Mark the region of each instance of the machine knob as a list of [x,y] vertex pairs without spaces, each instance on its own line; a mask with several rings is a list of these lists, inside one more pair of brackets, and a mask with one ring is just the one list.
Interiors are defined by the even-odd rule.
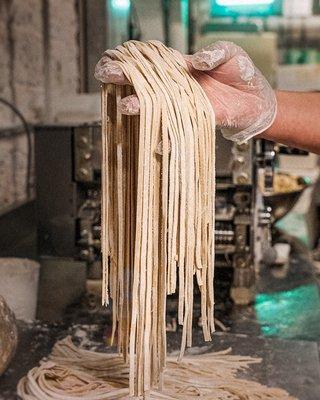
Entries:
[[267,226],[271,224],[272,220],[272,211],[271,207],[266,207],[265,209],[259,210],[259,225],[262,226]]
[[247,262],[246,258],[242,257],[238,257],[237,259],[236,257],[235,264],[236,268],[246,268],[247,266]]
[[83,260],[88,260],[90,255],[90,253],[88,249],[82,249],[80,253],[80,258]]
[[86,168],[80,168],[80,170],[79,171],[82,176],[88,176],[89,172]]
[[89,138],[86,136],[80,136],[79,141],[82,146],[87,146],[89,143]]
[[237,156],[233,161],[233,169],[236,170],[237,170],[244,166],[245,162],[245,158],[242,156]]
[[243,173],[239,174],[239,175],[236,180],[238,184],[244,184],[248,183],[249,178],[247,173]]

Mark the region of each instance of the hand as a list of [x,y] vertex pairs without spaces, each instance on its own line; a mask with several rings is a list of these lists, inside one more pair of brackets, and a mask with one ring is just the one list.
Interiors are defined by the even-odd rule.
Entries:
[[[274,91],[261,73],[254,65],[247,53],[235,43],[219,41],[192,55],[185,56],[188,67],[191,73],[201,86],[210,100],[215,113],[217,126],[221,129],[226,138],[239,142],[243,142],[264,131],[272,125],[276,115],[277,103]],[[128,84],[119,64],[111,59],[106,55],[101,58],[96,67],[95,78],[105,83]],[[139,100],[134,94],[120,101],[119,106],[123,114],[132,115],[139,114]]]

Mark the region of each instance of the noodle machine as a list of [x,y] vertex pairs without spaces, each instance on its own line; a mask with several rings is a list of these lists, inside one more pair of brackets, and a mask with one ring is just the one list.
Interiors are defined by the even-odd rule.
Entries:
[[[97,123],[90,124],[37,126],[35,130],[35,152],[37,189],[38,245],[39,255],[56,259],[67,258],[85,262],[87,266],[87,276],[91,279],[99,279],[101,275],[100,236],[101,232],[100,215],[101,141],[101,126]],[[272,186],[273,169],[275,153],[272,144],[260,140],[238,145],[226,140],[218,132],[217,136],[216,171],[216,219],[215,238],[216,264],[217,268],[229,268],[232,272],[231,298],[238,304],[246,304],[250,302],[255,281],[255,276],[261,258],[257,253],[257,244],[261,238],[270,237],[270,209],[264,207],[261,197],[257,191],[258,170],[262,171],[266,189]]]

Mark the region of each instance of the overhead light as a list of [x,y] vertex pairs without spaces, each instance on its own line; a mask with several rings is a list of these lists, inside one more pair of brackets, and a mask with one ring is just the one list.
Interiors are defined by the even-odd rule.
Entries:
[[111,5],[113,9],[121,11],[128,11],[130,8],[131,4],[130,0],[111,0]]
[[251,5],[271,5],[276,0],[216,0],[216,3],[221,6],[242,6]]

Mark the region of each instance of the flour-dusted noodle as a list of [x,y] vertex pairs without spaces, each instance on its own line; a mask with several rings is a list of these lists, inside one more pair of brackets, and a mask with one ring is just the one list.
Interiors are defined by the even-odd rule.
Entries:
[[[69,337],[56,343],[48,361],[43,362],[40,366],[33,369],[18,384],[17,393],[24,400],[84,400],[129,399],[129,369],[122,356],[118,354],[104,354],[77,348]],[[248,369],[251,364],[258,363],[262,360],[249,357],[231,355],[229,350],[219,352],[185,356],[181,362],[177,362],[176,357],[168,356],[167,365],[163,375],[163,391],[151,390],[147,398],[151,400],[195,400],[200,398],[206,400],[296,400],[285,391],[280,389],[267,387],[257,382],[236,378],[237,373]]]
[[104,287],[103,300],[107,305],[109,292],[112,300],[113,314],[113,338],[117,336],[118,349],[126,356],[130,352],[130,394],[141,395],[160,385],[161,374],[165,365],[166,343],[165,325],[166,307],[166,296],[175,293],[179,287],[178,321],[183,326],[181,352],[182,357],[185,347],[192,344],[193,295],[195,280],[199,286],[201,298],[201,318],[205,340],[210,340],[214,327],[213,309],[214,305],[213,282],[214,254],[214,193],[215,121],[212,107],[200,86],[190,74],[184,59],[180,54],[155,41],[145,43],[130,41],[107,53],[123,70],[140,101],[140,117],[121,115],[118,105],[121,99],[128,94],[128,87],[104,85],[102,90],[103,134],[104,151],[103,160],[103,222],[102,244],[104,273]]

